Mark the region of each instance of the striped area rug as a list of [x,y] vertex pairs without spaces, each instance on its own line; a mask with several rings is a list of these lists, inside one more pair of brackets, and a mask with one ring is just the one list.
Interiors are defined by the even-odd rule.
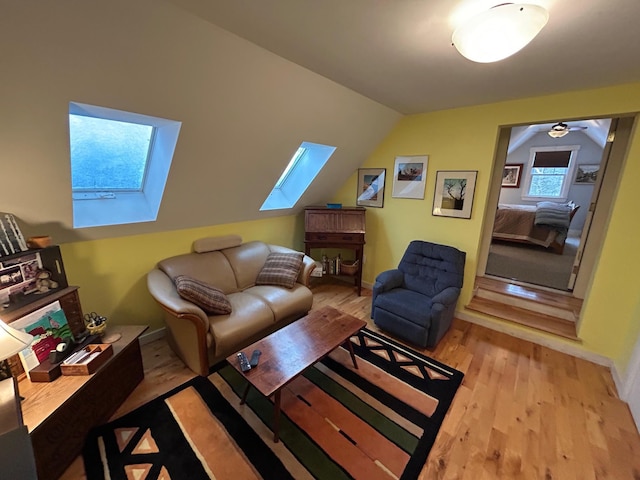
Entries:
[[463,378],[462,373],[405,347],[366,328],[351,339],[357,356],[359,369],[355,371],[347,350],[339,348],[291,382],[282,393],[282,412],[279,443],[274,443],[271,428],[273,403],[251,388],[245,406],[238,403],[246,384],[241,374],[224,362],[206,378],[198,377],[116,420],[93,430],[88,437],[83,454],[87,479],[164,479],[215,479],[219,480],[282,479],[415,479],[424,465],[443,419]]

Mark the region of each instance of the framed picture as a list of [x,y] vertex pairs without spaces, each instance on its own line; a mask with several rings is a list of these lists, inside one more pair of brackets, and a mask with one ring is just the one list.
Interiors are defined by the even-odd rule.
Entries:
[[505,164],[502,177],[502,182],[501,186],[504,188],[519,188],[522,174],[523,163],[517,164]]
[[595,184],[600,168],[600,164],[581,164],[577,166],[577,170],[574,182],[576,184]]
[[424,199],[424,194],[426,182],[427,166],[428,156],[424,155],[422,156],[399,156],[395,158],[393,188],[392,197],[401,198]]
[[358,169],[358,182],[357,199],[356,204],[359,206],[367,206],[381,208],[383,207],[386,170],[385,168],[368,168],[366,169]]
[[478,171],[437,171],[436,182],[432,214],[435,216],[442,216],[462,218],[470,219],[477,176]]

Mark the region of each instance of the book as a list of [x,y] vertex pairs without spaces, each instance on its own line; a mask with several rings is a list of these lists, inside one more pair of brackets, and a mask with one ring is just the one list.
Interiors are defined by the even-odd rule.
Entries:
[[14,216],[9,213],[0,213],[0,257],[17,253],[28,250],[27,244],[25,239]]
[[11,326],[15,328],[26,332],[35,337],[32,344],[19,353],[19,355],[25,371],[29,376],[29,371],[48,358],[51,351],[56,349],[57,345],[62,342],[67,343],[73,341],[73,336],[65,314],[60,305],[58,300],[29,314],[19,319],[12,322]]

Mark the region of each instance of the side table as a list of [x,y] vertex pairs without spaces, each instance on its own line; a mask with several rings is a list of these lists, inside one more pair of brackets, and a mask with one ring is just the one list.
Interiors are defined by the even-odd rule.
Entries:
[[23,420],[28,429],[33,447],[38,478],[57,479],[81,452],[87,434],[91,428],[107,422],[120,405],[131,393],[144,377],[142,359],[138,337],[149,327],[145,326],[117,326],[110,327],[111,332],[121,332],[121,338],[113,344],[113,356],[92,375],[80,376],[62,376],[50,383],[36,383],[24,378],[19,381],[20,396],[24,397],[22,404]]

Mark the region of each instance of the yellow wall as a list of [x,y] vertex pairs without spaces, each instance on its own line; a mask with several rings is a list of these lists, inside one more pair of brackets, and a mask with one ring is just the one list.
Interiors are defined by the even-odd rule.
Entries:
[[[396,266],[410,240],[421,239],[452,245],[467,252],[465,281],[458,308],[462,308],[471,298],[474,278],[478,267],[478,253],[497,138],[500,126],[601,116],[606,117],[640,110],[640,83],[614,87],[498,103],[415,115],[404,118],[361,167],[386,168],[388,177],[385,186],[384,209],[371,208],[367,209],[366,261],[363,272],[364,280],[372,284],[377,273]],[[613,359],[621,371],[625,370],[635,340],[640,330],[638,315],[640,281],[632,272],[640,271],[640,222],[634,219],[640,203],[637,193],[637,184],[640,174],[640,130],[636,128],[609,226],[590,292],[585,301],[580,331],[584,349]],[[434,217],[431,213],[437,170],[478,170],[478,175],[471,219]],[[392,198],[392,179],[395,156],[429,154],[425,198],[421,200]],[[346,205],[355,203],[356,175],[352,175],[334,199]]]
[[258,240],[303,250],[303,225],[299,216],[286,216],[270,219],[159,233],[90,241],[61,244],[61,250],[69,285],[78,285],[82,308],[85,313],[93,311],[106,316],[112,324],[149,324],[150,331],[163,327],[162,312],[149,293],[146,284],[146,275],[159,260],[191,251],[192,242],[196,239],[209,236],[240,234],[244,241]]
[[[372,283],[377,273],[396,266],[409,241],[418,238],[453,245],[467,252],[466,279],[459,306],[465,305],[471,298],[490,176],[499,126],[505,125],[597,116],[607,116],[640,110],[640,83],[622,86],[415,115],[404,118],[364,163],[363,167],[386,167],[388,176],[392,175],[395,156],[429,154],[425,196],[423,200],[392,198],[392,178],[387,179],[383,209],[367,208],[367,244],[365,250],[364,281]],[[205,236],[239,233],[245,241],[259,239],[303,250],[303,218],[298,215],[254,221],[102,240],[68,243],[61,246],[70,285],[79,285],[83,309],[107,315],[114,323],[144,323],[155,329],[163,326],[160,311],[146,291],[146,274],[159,259],[190,251],[192,240]],[[584,349],[613,359],[622,373],[625,369],[634,343],[640,331],[639,312],[640,281],[632,273],[640,270],[640,250],[637,246],[640,235],[640,224],[634,217],[640,205],[636,192],[640,169],[640,134],[635,131],[601,255],[596,267],[594,280],[584,306],[580,333]],[[436,170],[479,170],[471,219],[433,217],[431,213]],[[345,184],[333,200],[348,205],[355,205],[356,177],[355,173]]]

